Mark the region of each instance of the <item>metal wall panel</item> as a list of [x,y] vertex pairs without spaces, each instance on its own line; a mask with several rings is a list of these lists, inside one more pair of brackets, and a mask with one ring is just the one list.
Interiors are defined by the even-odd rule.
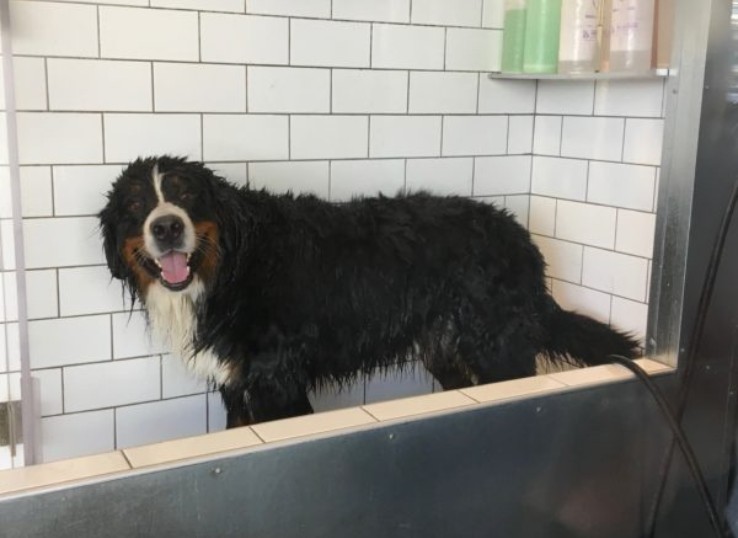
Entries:
[[664,431],[647,394],[634,381],[547,398],[530,399],[254,452],[249,454],[38,495],[32,495],[0,503],[0,535],[6,538],[106,536],[282,537],[286,538],[473,537],[595,536],[600,538],[636,536],[643,517],[643,504],[649,472],[642,456],[654,439],[663,439]]

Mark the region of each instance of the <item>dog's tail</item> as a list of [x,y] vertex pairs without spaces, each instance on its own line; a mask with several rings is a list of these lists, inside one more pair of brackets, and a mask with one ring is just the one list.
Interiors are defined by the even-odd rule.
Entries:
[[607,325],[591,318],[574,312],[563,310],[551,299],[548,322],[546,329],[546,338],[542,352],[553,363],[569,362],[579,365],[597,365],[609,363],[608,355],[620,355],[630,359],[638,357],[640,353],[639,343],[632,335],[613,329]]

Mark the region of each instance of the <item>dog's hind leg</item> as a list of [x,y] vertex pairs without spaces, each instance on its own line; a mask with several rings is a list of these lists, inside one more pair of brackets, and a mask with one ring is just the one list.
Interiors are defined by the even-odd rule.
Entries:
[[459,348],[459,355],[471,374],[474,384],[478,385],[532,376],[536,375],[536,348],[524,334],[515,334],[496,338],[490,342],[477,339],[468,340],[462,336]]
[[518,309],[518,314],[511,316],[503,312],[477,311],[476,315],[467,315],[458,320],[459,334],[457,352],[458,359],[469,374],[474,384],[484,384],[532,376],[536,375],[536,358],[540,347],[536,336],[539,332],[536,322],[531,320]]
[[469,376],[469,372],[466,371],[456,363],[448,360],[440,361],[431,361],[425,361],[425,365],[429,372],[441,386],[445,390],[451,390],[468,387],[474,384],[473,380]]

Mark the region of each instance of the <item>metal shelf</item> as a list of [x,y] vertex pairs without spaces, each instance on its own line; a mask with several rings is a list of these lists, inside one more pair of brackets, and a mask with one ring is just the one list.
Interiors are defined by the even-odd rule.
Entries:
[[570,74],[542,74],[520,73],[504,73],[496,72],[488,74],[488,78],[493,79],[526,80],[549,80],[572,81],[597,81],[620,80],[636,80],[662,78],[668,77],[670,73],[670,69],[658,69],[641,72],[612,72],[592,73]]

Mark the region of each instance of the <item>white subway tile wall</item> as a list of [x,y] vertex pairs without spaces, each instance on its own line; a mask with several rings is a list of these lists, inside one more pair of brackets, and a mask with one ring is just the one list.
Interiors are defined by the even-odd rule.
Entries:
[[[563,305],[644,334],[662,129],[663,85],[660,81],[577,83],[489,80],[485,72],[499,69],[504,0],[126,0],[12,1],[13,37],[28,282],[29,335],[32,367],[41,383],[43,455],[49,460],[221,429],[226,425],[220,399],[147,335],[142,314],[131,307],[118,281],[111,281],[104,263],[95,215],[102,208],[109,185],[126,163],[140,155],[170,153],[203,160],[231,181],[281,192],[309,192],[340,203],[356,196],[422,190],[466,196],[503,206],[529,227],[547,260],[552,291]],[[433,381],[414,369],[401,376],[360,378],[353,387],[310,395],[318,410],[433,390]],[[8,209],[0,194],[0,210],[4,271],[14,267]],[[13,277],[2,278],[4,304],[14,305]],[[10,355],[0,368],[18,365],[13,341]],[[7,161],[4,139],[0,139],[0,163]]]

